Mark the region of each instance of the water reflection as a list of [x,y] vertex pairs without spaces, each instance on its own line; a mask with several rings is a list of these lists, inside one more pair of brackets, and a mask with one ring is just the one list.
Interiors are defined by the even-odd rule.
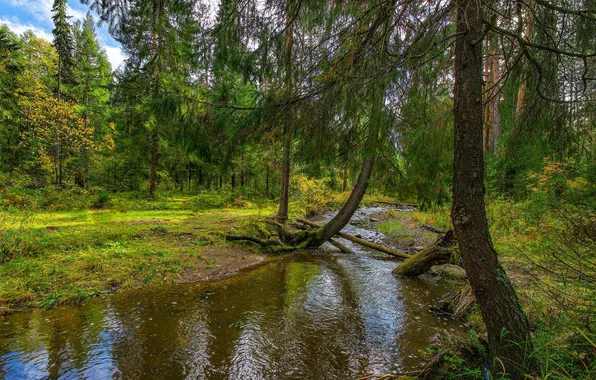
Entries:
[[430,314],[427,307],[444,292],[441,287],[421,281],[395,279],[390,272],[398,263],[370,252],[361,251],[354,255],[311,253],[297,254],[226,280],[210,284],[187,284],[164,288],[126,292],[92,302],[80,308],[64,307],[45,312],[20,313],[0,320],[0,376],[9,379],[37,378],[210,379],[258,379],[353,378],[367,374],[410,369],[418,364],[417,351],[425,347],[440,328],[453,328],[453,323]]

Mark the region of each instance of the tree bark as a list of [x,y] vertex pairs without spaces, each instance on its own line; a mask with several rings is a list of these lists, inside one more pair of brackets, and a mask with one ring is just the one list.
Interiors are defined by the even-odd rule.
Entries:
[[[282,175],[280,179],[280,195],[278,212],[276,217],[280,222],[285,223],[288,218],[289,188],[290,174],[291,145],[292,141],[292,129],[291,125],[293,114],[289,113],[290,120],[285,120],[283,129],[284,145],[282,164]],[[286,35],[284,56],[285,66],[285,88],[286,94],[290,99],[292,92],[293,56],[293,33],[294,19],[291,13],[291,2],[288,3],[285,11],[287,24],[286,29]]]
[[319,246],[339,232],[350,220],[357,209],[366,192],[366,191],[374,163],[376,157],[368,157],[364,158],[360,174],[357,182],[348,199],[340,211],[336,214],[334,218],[327,223],[316,232],[316,236],[309,242],[308,246]]
[[511,378],[520,380],[533,366],[532,361],[528,359],[532,346],[528,319],[522,308],[512,285],[497,257],[497,253],[492,245],[487,222],[484,200],[483,118],[482,111],[482,47],[483,31],[481,2],[474,0],[457,0],[457,37],[455,51],[454,155],[454,167],[452,220],[461,255],[463,265],[479,305],[488,332],[490,364],[496,373],[501,369],[501,364],[497,365],[495,359],[498,358]]
[[280,180],[280,195],[278,212],[276,217],[280,222],[285,223],[288,218],[289,189],[290,171],[291,143],[291,134],[287,126],[284,130],[285,138],[283,155],[282,162],[282,172]]

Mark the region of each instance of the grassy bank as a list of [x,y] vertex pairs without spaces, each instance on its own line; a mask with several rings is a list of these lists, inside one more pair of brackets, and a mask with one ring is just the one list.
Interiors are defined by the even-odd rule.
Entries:
[[[594,309],[596,270],[593,260],[596,250],[596,220],[593,209],[566,204],[552,204],[548,206],[535,202],[515,202],[504,199],[493,199],[487,202],[487,210],[493,241],[501,260],[513,282],[522,303],[529,316],[534,340],[534,350],[532,354],[540,365],[540,371],[528,378],[589,379],[596,377],[596,323],[593,319]],[[429,360],[432,356],[436,361],[435,375],[439,378],[485,378],[481,369],[486,361],[485,345],[486,333],[478,308],[473,306],[461,316],[471,331],[465,340],[453,337],[445,337],[443,343],[432,348],[427,352]],[[419,228],[423,224],[430,224],[446,230],[449,226],[449,207],[437,207],[427,211],[403,212],[389,211],[377,228],[405,246],[412,246],[431,241],[435,238]],[[468,286],[462,284],[461,295],[454,299],[463,299],[471,295]]]
[[[262,218],[274,214],[278,206],[271,200],[250,198],[234,193],[164,194],[155,199],[149,199],[139,194],[81,194],[58,190],[49,194],[24,193],[12,188],[0,193],[4,202],[0,215],[0,314],[31,307],[50,307],[58,304],[83,302],[90,297],[105,294],[122,289],[182,281],[192,281],[215,278],[231,274],[240,268],[258,263],[265,258],[265,254],[251,248],[250,244],[241,249],[226,242],[225,234],[249,234]],[[318,203],[306,197],[300,197],[290,205],[291,217],[305,216],[316,205],[318,211],[339,206],[347,194],[336,194],[325,198],[329,204]]]

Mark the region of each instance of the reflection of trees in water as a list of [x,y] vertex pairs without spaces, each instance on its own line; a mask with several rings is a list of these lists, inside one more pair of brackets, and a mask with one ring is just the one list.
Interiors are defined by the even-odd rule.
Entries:
[[[105,345],[104,314],[101,308],[87,307],[83,308],[65,307],[46,312],[39,311],[19,314],[11,317],[9,325],[11,329],[10,338],[10,343],[2,347],[0,353],[3,357],[11,351],[10,362],[4,364],[9,367],[20,367],[27,377],[40,378],[78,377],[82,374],[109,377],[113,372],[109,350],[109,344]],[[96,348],[99,344],[102,348],[99,353]]]
[[144,290],[119,294],[81,308],[67,308],[46,312],[25,313],[12,317],[7,337],[0,341],[0,356],[15,351],[21,352],[40,377],[72,376],[138,378],[268,378],[282,376],[313,378],[329,377],[351,378],[363,373],[387,371],[400,359],[403,352],[395,352],[396,344],[403,344],[406,351],[416,352],[417,344],[426,344],[433,332],[417,330],[422,325],[434,326],[438,321],[427,312],[428,298],[437,291],[421,282],[396,280],[390,273],[393,264],[362,255],[344,256],[298,254],[286,260],[273,263],[213,285],[214,294],[205,294],[208,284]]
[[143,293],[143,298],[129,297],[114,297],[110,303],[115,318],[118,322],[119,337],[114,344],[114,353],[116,358],[117,366],[122,378],[183,378],[186,371],[184,362],[180,361],[177,355],[179,350],[186,348],[189,344],[185,336],[179,334],[181,323],[190,311],[185,307],[176,305],[192,301],[177,293],[169,294],[169,289],[152,289]]

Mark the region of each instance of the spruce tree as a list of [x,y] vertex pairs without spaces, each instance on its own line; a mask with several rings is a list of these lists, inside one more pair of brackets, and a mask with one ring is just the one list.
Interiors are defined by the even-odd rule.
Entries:
[[52,8],[53,14],[54,29],[52,31],[54,38],[54,45],[58,53],[57,97],[61,97],[62,84],[68,83],[72,79],[73,49],[73,41],[70,24],[68,22],[68,17],[66,8],[67,4],[67,0],[55,0]]

